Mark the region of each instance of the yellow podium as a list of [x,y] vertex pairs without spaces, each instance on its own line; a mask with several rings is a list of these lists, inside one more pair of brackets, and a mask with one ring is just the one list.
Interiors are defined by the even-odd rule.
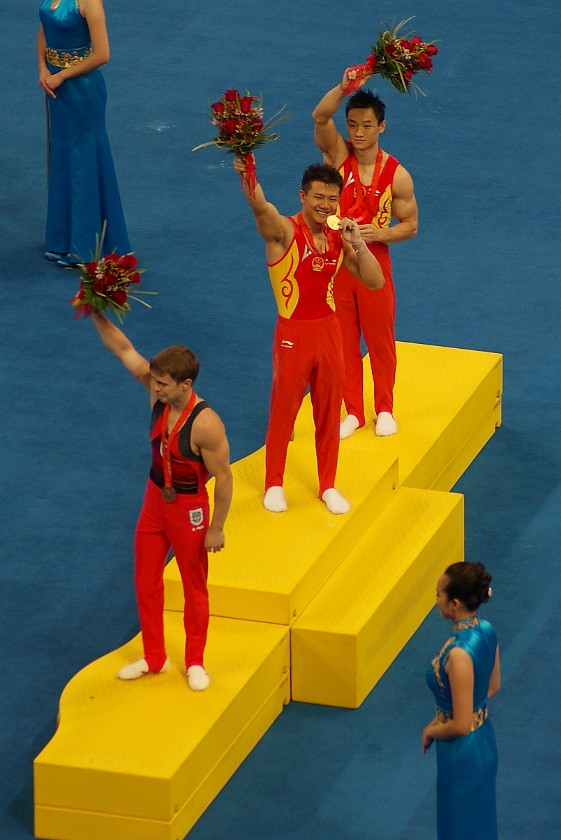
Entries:
[[166,567],[166,634],[173,666],[168,673],[125,684],[114,677],[121,665],[141,655],[140,638],[88,666],[73,678],[61,696],[59,729],[34,762],[36,836],[48,840],[181,840],[290,699],[348,707],[358,707],[434,604],[435,579],[448,563],[463,559],[463,498],[449,491],[501,423],[502,357],[495,353],[398,343],[398,371],[395,395],[398,435],[379,439],[373,432],[374,410],[367,393],[367,425],[341,443],[337,487],[353,506],[349,515],[333,517],[318,499],[312,416],[308,397],[303,403],[289,449],[285,482],[289,511],[275,515],[263,509],[263,448],[234,464],[235,497],[227,525],[227,549],[210,558],[209,590],[212,615],[206,659],[213,685],[200,695],[188,691],[183,666],[183,595],[175,561]]

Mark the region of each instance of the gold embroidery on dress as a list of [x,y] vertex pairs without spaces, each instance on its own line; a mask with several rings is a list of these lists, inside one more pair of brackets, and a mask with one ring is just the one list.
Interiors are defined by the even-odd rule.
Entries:
[[[488,716],[488,710],[486,706],[477,708],[472,714],[471,731],[472,732],[481,727],[487,718]],[[446,723],[452,720],[453,715],[449,713],[446,713],[439,709],[437,709],[436,716],[441,723]]]
[[453,637],[446,640],[439,653],[432,661],[435,678],[440,688],[444,690],[445,687],[441,673],[440,667],[440,663],[441,659],[446,651],[447,647],[454,641]]
[[469,629],[475,627],[479,625],[479,619],[477,615],[470,616],[471,617],[457,621],[452,628],[454,633],[465,629]]
[[86,47],[81,54],[77,51],[70,52],[60,51],[46,46],[46,58],[47,62],[54,66],[64,68],[70,67],[79,63],[91,55],[93,51],[90,47]]

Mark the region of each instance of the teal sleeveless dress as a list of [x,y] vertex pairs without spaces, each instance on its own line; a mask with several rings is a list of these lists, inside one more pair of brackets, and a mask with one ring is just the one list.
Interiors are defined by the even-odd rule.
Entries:
[[[81,261],[88,261],[95,250],[96,234],[101,234],[103,224],[106,219],[105,251],[129,252],[130,248],[112,156],[105,125],[106,86],[101,70],[96,70],[67,80],[55,91],[56,99],[47,96],[49,133],[48,205],[45,244],[45,250],[79,257]],[[80,14],[78,0],[61,0],[56,9],[51,9],[52,0],[43,0],[39,12],[47,46],[47,64],[51,73],[59,72],[66,63],[75,63],[92,50],[87,22]]]
[[448,639],[427,671],[427,682],[435,697],[437,716],[444,722],[452,716],[452,700],[450,684],[445,669],[447,658],[452,647],[459,646],[470,655],[474,670],[474,694],[472,731],[467,735],[448,740],[436,740],[437,770],[437,840],[497,840],[496,795],[497,751],[494,731],[486,706],[489,683],[494,665],[497,646],[496,633],[491,624],[475,616],[455,624],[452,637]]

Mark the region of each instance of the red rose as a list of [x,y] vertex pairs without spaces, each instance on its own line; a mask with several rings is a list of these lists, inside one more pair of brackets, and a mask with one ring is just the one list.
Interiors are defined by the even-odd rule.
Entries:
[[407,50],[411,50],[412,46],[412,40],[411,42],[407,40],[403,40],[402,42],[401,40],[401,48]]
[[412,70],[411,69],[407,69],[403,71],[404,78],[405,76],[406,81],[410,81],[414,74]]
[[119,267],[125,271],[129,271],[134,269],[137,265],[137,259],[131,252],[122,256],[119,261]]
[[97,267],[97,263],[94,261],[92,261],[86,264],[86,270],[87,270],[89,274],[95,274]]
[[215,114],[220,115],[224,113],[225,107],[223,103],[219,101],[211,105],[211,109],[213,110]]
[[118,276],[109,272],[104,275],[103,282],[106,288],[108,288],[117,284],[119,280]]
[[438,49],[434,44],[430,44],[428,45],[427,46],[426,51],[428,55],[433,56],[437,54],[438,53]]
[[420,36],[414,36],[414,37],[410,39],[410,44],[414,46],[418,46],[418,45],[422,44],[422,40]]
[[261,131],[263,128],[263,122],[260,118],[256,118],[252,120],[251,124],[252,128],[256,131]]
[[228,102],[234,102],[238,99],[239,95],[238,90],[234,89],[228,89],[223,95],[224,100]]
[[374,70],[376,66],[377,60],[375,55],[371,54],[372,55],[369,55],[366,61],[366,66],[368,70],[373,71],[375,71]]
[[140,273],[136,272],[132,274],[131,274],[129,278],[129,282],[132,283],[140,283],[141,277]]
[[103,258],[105,262],[110,263],[117,262],[120,258],[118,254],[114,252],[111,253],[106,255]]
[[235,133],[235,132],[238,127],[238,122],[234,119],[229,119],[224,122],[221,127],[221,132],[227,135]]
[[93,292],[97,294],[104,295],[106,290],[105,284],[103,279],[96,279],[92,285]]
[[252,108],[252,104],[254,100],[254,96],[245,96],[240,98],[240,106],[242,113],[246,114],[250,112]]
[[394,54],[397,50],[398,49],[396,43],[392,41],[386,45],[385,50],[386,54],[390,55]]
[[432,69],[433,65],[431,58],[425,53],[422,53],[417,59],[419,67],[423,70],[428,71]]
[[112,299],[118,305],[123,306],[127,301],[127,294],[125,290],[121,288],[118,288],[113,291],[111,295]]

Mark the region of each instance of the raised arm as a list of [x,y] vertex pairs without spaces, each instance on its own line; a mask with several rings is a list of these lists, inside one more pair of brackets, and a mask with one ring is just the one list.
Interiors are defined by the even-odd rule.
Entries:
[[[234,168],[242,177],[242,188],[248,204],[254,215],[257,228],[267,245],[268,257],[270,246],[275,251],[275,245],[280,246],[279,250],[284,251],[292,239],[293,235],[293,228],[287,217],[281,215],[273,204],[267,201],[260,183],[257,181],[253,195],[250,194],[248,182],[245,176],[247,169],[246,162],[242,156],[236,156],[234,160]],[[273,254],[274,259],[278,255]]]
[[[347,94],[347,89],[351,83],[355,81],[357,74],[357,70],[349,67],[343,75],[341,82],[329,91],[325,95],[316,106],[312,113],[312,118],[314,122],[314,139],[317,146],[323,154],[324,162],[338,168],[348,155],[348,150],[345,140],[338,130],[333,118]],[[353,85],[354,90],[363,85],[366,80],[361,80],[357,86]]]
[[88,73],[109,61],[110,55],[109,42],[102,0],[80,0],[80,12],[87,22],[92,46],[92,54],[82,60],[51,75],[45,61],[45,36],[41,26],[38,34],[39,71],[39,84],[50,97],[56,98],[54,91],[64,83],[67,79]]
[[208,551],[215,552],[220,551],[225,545],[224,525],[231,504],[233,489],[233,480],[230,464],[230,457],[229,446],[224,426],[217,414],[211,410],[205,410],[198,415],[193,425],[192,434],[192,441],[195,448],[199,451],[208,470],[214,477],[214,502],[212,518],[205,539],[205,546]]
[[135,349],[132,343],[124,333],[102,313],[93,310],[91,317],[101,340],[105,347],[119,359],[127,371],[142,385],[151,391],[151,379],[149,362]]

